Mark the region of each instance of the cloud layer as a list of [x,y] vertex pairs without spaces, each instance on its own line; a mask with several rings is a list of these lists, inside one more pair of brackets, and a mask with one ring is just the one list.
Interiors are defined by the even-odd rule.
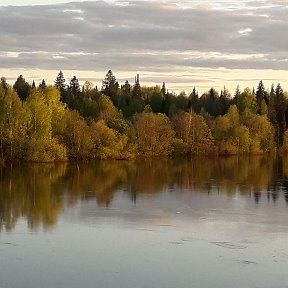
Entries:
[[160,73],[170,71],[188,71],[196,68],[257,69],[288,70],[288,37],[287,39],[288,23],[287,18],[288,8],[286,0],[240,1],[217,0],[212,5],[207,1],[182,1],[178,3],[148,1],[112,2],[94,1],[38,6],[0,7],[0,25],[1,29],[0,62],[1,68],[13,68],[63,70],[103,71],[109,69],[125,71],[148,71]]

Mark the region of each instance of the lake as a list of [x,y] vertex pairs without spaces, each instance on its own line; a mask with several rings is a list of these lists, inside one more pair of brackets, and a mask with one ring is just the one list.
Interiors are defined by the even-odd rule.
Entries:
[[191,160],[183,159],[164,159],[128,161],[102,161],[91,164],[37,164],[0,168],[0,288],[77,288],[81,287],[122,288],[211,288],[288,287],[288,158],[279,158],[272,156],[243,157],[218,159],[196,158]]

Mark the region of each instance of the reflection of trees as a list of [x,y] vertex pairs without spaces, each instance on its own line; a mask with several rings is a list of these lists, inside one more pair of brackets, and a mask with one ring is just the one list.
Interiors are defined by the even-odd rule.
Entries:
[[79,199],[88,200],[95,197],[97,202],[100,205],[110,206],[109,205],[113,198],[113,194],[119,189],[125,189],[128,177],[127,173],[130,169],[129,167],[133,166],[133,163],[126,161],[103,161],[91,164],[71,165],[68,170],[68,172],[65,177],[66,186],[70,197],[69,198],[70,203],[76,203]]
[[[131,201],[142,201],[138,196],[145,195],[161,194],[164,190],[173,193],[224,193],[229,197],[233,197],[236,193],[245,197],[250,197],[257,203],[262,201],[275,202],[282,196],[288,204],[288,158],[278,158],[270,156],[244,157],[215,158],[171,159],[140,159],[133,161],[102,161],[88,164],[28,165],[12,168],[8,167],[0,169],[0,228],[4,227],[8,230],[13,228],[20,217],[25,217],[31,229],[35,229],[41,224],[45,227],[53,226],[57,221],[57,217],[65,205],[73,205],[79,201],[87,201],[94,198],[99,206],[110,206],[117,191],[123,191],[130,197]],[[262,196],[264,191],[266,197]]]
[[30,165],[19,167],[13,167],[1,170],[0,181],[0,228],[4,227],[8,230],[12,229],[15,225],[18,218],[23,216],[27,218],[30,229],[35,229],[39,224],[43,224],[46,227],[52,226],[56,223],[59,213],[62,209],[62,202],[60,197],[62,193],[62,187],[57,181],[65,172],[65,165],[48,165],[41,164],[37,165]]

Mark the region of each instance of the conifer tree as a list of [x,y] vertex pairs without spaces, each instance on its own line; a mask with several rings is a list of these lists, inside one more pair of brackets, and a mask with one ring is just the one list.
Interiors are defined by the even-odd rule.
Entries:
[[135,85],[134,85],[132,94],[133,98],[140,99],[141,97],[141,89],[139,77],[139,74],[137,74],[137,76],[135,78]]
[[30,91],[30,87],[29,83],[26,82],[22,75],[20,75],[17,79],[13,86],[14,90],[16,91],[18,95],[21,100],[26,100],[28,98]]
[[119,89],[119,85],[111,69],[106,74],[104,79],[102,82],[102,87],[101,91],[111,99],[113,103],[116,107],[119,107],[119,95],[120,93]]
[[256,93],[256,97],[258,108],[258,113],[261,115],[265,112],[261,110],[261,107],[263,107],[263,103],[262,101],[264,100],[266,105],[268,105],[268,95],[267,91],[266,91],[262,80],[261,80],[258,85]]
[[281,83],[279,83],[276,88],[275,93],[275,107],[277,126],[276,136],[277,140],[277,146],[282,145],[283,141],[283,136],[286,129],[286,119],[285,115],[287,107],[287,103],[285,97],[284,92],[280,84]]
[[67,103],[67,88],[66,81],[63,74],[62,70],[60,70],[54,82],[54,86],[59,90],[61,98],[60,97],[61,102],[66,103]]
[[45,81],[44,78],[40,84],[39,83],[39,88],[42,90],[44,90],[47,86]]

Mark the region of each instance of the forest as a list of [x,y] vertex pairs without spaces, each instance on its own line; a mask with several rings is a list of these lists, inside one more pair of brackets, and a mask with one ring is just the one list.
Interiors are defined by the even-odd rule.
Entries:
[[288,95],[279,84],[266,89],[261,80],[256,89],[245,88],[242,92],[237,86],[233,95],[224,87],[220,93],[213,88],[199,96],[195,86],[189,96],[184,92],[177,94],[167,90],[165,84],[151,87],[141,86],[139,76],[135,76],[135,83],[131,84],[127,81],[121,86],[113,73],[110,69],[104,77],[100,90],[87,80],[82,87],[75,75],[67,84],[62,70],[58,72],[54,85],[47,85],[44,80],[37,86],[34,81],[30,85],[21,74],[13,85],[9,85],[3,76],[0,82],[0,163],[15,162],[46,162],[76,160],[86,161],[96,159],[128,159],[139,157],[209,155],[234,155],[247,154],[288,153],[288,133],[286,129],[288,121]]

